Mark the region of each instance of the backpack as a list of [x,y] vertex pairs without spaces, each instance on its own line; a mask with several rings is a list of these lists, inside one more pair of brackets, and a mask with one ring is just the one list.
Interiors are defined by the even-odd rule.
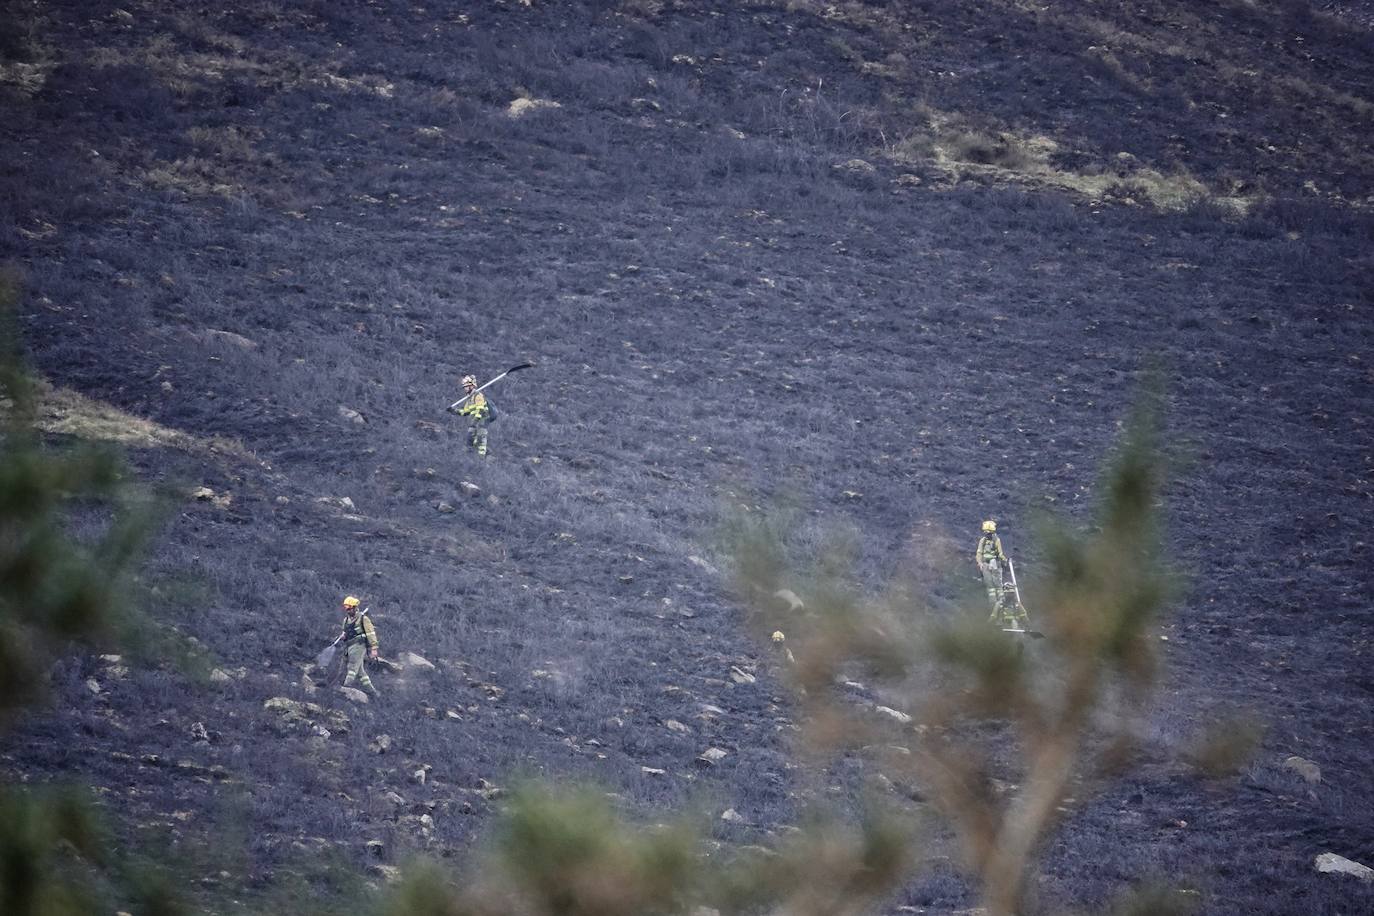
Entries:
[[493,402],[487,399],[486,406],[487,413],[486,414],[485,421],[489,423],[493,422],[498,418],[498,414]]

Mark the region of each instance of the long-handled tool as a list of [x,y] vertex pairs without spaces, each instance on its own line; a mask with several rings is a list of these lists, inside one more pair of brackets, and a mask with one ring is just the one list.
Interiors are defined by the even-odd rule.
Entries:
[[[1015,603],[1023,618],[1028,622],[1028,614],[1022,601],[1014,569],[1014,564],[1010,557],[1006,557],[1010,580],[1010,591]],[[1011,628],[1003,628],[1004,632],[1024,634],[1036,639],[1044,638],[1044,634],[1038,631],[1032,630],[1027,627],[1015,627]]]
[[457,408],[465,401],[506,376],[517,371],[533,367],[533,363],[527,362],[512,367],[506,370],[464,396],[449,406],[447,410],[451,411]]

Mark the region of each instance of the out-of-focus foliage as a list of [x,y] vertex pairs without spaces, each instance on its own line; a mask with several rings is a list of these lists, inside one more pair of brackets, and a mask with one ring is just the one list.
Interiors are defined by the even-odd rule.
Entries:
[[[789,545],[776,520],[758,516],[740,518],[733,529],[739,590],[752,606],[760,635],[783,629],[796,660],[790,672],[805,706],[811,746],[823,752],[888,747],[879,762],[886,778],[921,786],[954,827],[991,915],[1018,913],[1037,851],[1066,808],[1070,796],[1081,797],[1087,780],[1120,771],[1130,760],[1137,724],[1156,681],[1158,666],[1152,627],[1172,588],[1160,553],[1158,502],[1163,469],[1158,442],[1157,397],[1147,396],[1131,420],[1103,479],[1097,524],[1089,535],[1049,521],[1042,526],[1048,569],[1032,600],[1045,639],[1028,643],[985,622],[985,608],[945,617],[928,610],[904,587],[867,599],[848,586],[831,550],[813,562],[788,563]],[[831,685],[861,672],[888,699],[888,714],[863,718]],[[800,608],[776,596],[798,591],[800,582],[813,583]],[[1010,744],[1016,751],[1016,765],[993,765],[997,750]]]
[[[23,366],[12,313],[19,287],[12,275],[0,273],[0,496],[0,724],[41,698],[49,669],[62,649],[74,642],[137,646],[148,631],[127,601],[129,578],[151,523],[151,504],[124,484],[122,467],[115,454],[81,445],[61,452],[44,446],[35,429],[35,389]],[[97,910],[98,882],[81,880],[82,866],[114,866],[128,898],[139,900],[141,911],[166,916],[178,912],[167,893],[146,875],[126,870],[112,859],[109,839],[102,834],[89,802],[77,791],[23,790],[0,786],[0,911],[10,916],[75,916]],[[82,540],[68,533],[73,512],[98,514],[102,532],[92,540]]]
[[[123,484],[123,468],[115,453],[86,445],[60,451],[42,446],[34,427],[35,388],[22,366],[11,310],[18,291],[13,277],[0,280],[0,413],[0,574],[0,716],[7,716],[40,696],[49,666],[60,649],[73,640],[94,643],[107,638],[129,643],[140,627],[125,600],[129,576],[151,524],[152,502]],[[72,512],[97,514],[103,530],[92,540],[77,539],[68,532]]]

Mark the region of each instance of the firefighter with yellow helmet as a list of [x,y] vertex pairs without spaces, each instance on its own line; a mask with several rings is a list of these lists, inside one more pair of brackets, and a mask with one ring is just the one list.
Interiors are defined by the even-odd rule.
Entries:
[[495,417],[495,412],[483,392],[477,390],[477,381],[473,375],[465,375],[461,381],[466,396],[464,405],[455,411],[458,415],[467,417],[469,422],[467,437],[468,445],[476,450],[479,456],[486,456],[488,451],[488,441],[487,426]]
[[375,628],[365,611],[359,611],[359,598],[349,595],[343,599],[344,615],[340,640],[346,648],[347,664],[344,686],[352,686],[356,680],[363,689],[375,696],[379,695],[365,669],[365,658],[377,659],[379,651],[379,643]]
[[981,573],[992,609],[990,621],[995,621],[1004,616],[1004,591],[1003,568],[1006,562],[1006,556],[997,533],[996,521],[986,519],[982,524],[982,534],[975,549],[975,561]]

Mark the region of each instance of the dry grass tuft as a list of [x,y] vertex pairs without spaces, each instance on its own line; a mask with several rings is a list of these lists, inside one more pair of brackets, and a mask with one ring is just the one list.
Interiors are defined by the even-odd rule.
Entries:
[[[36,407],[35,426],[44,433],[73,436],[81,439],[144,448],[170,448],[200,454],[230,455],[256,462],[256,457],[237,439],[216,436],[207,438],[197,437],[130,414],[111,405],[85,396],[69,388],[55,387],[43,379],[35,383]],[[0,400],[0,413],[8,407],[8,403]]]

